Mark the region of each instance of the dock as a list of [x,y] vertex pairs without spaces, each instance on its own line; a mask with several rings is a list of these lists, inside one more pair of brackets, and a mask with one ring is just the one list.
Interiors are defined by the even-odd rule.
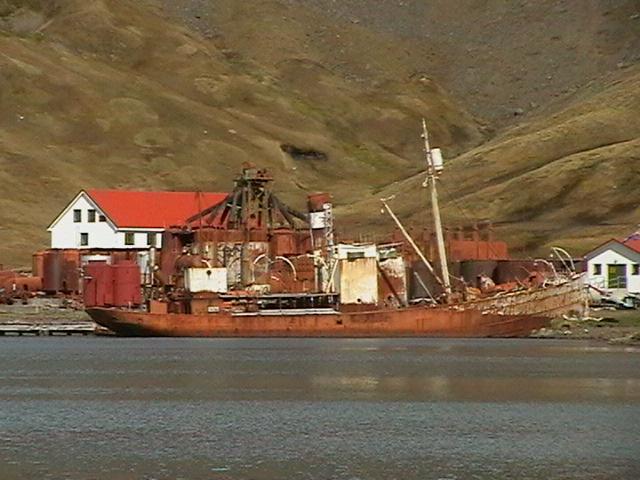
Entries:
[[96,332],[96,324],[92,322],[56,323],[19,323],[8,323],[0,324],[0,336],[60,336],[83,335],[94,335]]

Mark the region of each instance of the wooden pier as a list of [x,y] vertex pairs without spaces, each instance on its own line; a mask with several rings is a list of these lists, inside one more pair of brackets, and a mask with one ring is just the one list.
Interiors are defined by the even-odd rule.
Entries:
[[96,332],[96,324],[92,322],[76,322],[72,323],[8,323],[0,324],[0,336],[59,336],[82,335],[94,335]]

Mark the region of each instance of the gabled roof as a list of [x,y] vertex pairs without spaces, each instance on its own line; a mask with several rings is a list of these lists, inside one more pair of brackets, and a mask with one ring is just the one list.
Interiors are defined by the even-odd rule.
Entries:
[[622,243],[628,247],[639,253],[640,253],[640,233],[636,232],[625,239]]
[[187,219],[202,210],[217,204],[226,199],[227,193],[196,192],[142,191],[87,189],[87,194],[118,228],[165,228],[171,226],[184,224]]
[[587,260],[606,250],[610,248],[621,248],[631,254],[640,254],[640,239],[636,240],[632,239],[628,239],[623,241],[613,238],[609,240],[604,242],[585,254],[584,257]]

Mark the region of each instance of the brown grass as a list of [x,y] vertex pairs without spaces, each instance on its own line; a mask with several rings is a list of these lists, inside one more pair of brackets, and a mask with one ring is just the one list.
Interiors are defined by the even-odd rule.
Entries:
[[[561,240],[577,248],[608,235],[628,230],[638,219],[638,121],[638,74],[633,68],[621,70],[620,80],[601,88],[593,85],[563,101],[564,110],[541,108],[539,116],[488,141],[485,125],[466,111],[463,97],[453,98],[434,81],[424,62],[438,45],[410,39],[289,2],[217,0],[196,11],[180,11],[188,2],[164,2],[179,11],[159,9],[160,2],[137,2],[126,0],[69,0],[20,2],[4,0],[0,4],[0,264],[28,265],[30,252],[48,245],[47,224],[79,189],[89,187],[228,190],[241,162],[249,160],[275,171],[278,189],[285,199],[300,207],[307,191],[329,190],[335,195],[344,230],[386,230],[390,221],[378,214],[377,197],[398,192],[398,213],[416,223],[427,218],[418,173],[423,168],[418,119],[428,117],[434,140],[451,160],[441,184],[447,220],[483,218],[498,220],[501,231],[522,246],[538,248]],[[283,143],[324,152],[327,160],[295,160],[280,150]],[[190,29],[195,12],[206,28]]]

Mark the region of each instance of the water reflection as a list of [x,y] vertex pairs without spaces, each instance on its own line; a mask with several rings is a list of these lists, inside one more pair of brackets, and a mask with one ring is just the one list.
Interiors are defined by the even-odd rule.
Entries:
[[585,478],[639,478],[640,366],[639,351],[577,342],[444,340],[347,340],[47,339],[0,339],[0,478],[139,479],[280,479],[284,478],[391,479]]

